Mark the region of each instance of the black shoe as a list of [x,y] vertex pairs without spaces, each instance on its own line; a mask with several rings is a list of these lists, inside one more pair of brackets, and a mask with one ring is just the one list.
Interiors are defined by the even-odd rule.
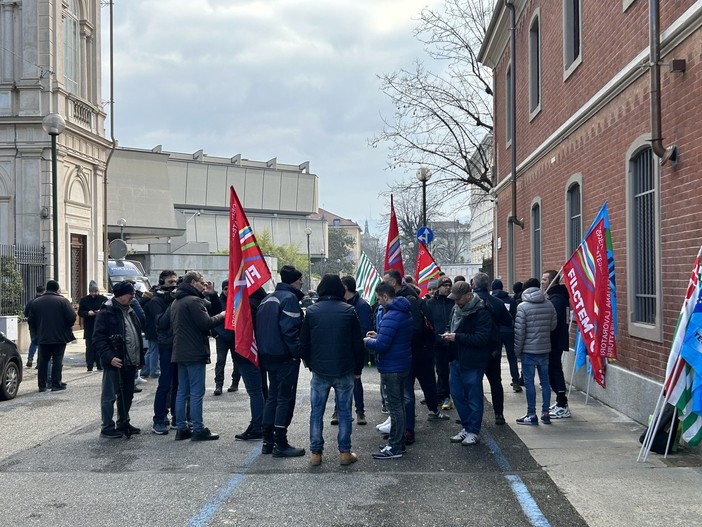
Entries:
[[216,385],[216,387],[214,391],[214,395],[217,396],[222,395],[223,389],[222,390],[222,385]]
[[100,432],[100,437],[110,439],[118,439],[123,437],[123,433],[115,429],[107,429],[109,430],[104,430]]
[[261,453],[265,455],[268,454],[272,454],[272,453],[274,449],[274,443],[272,442],[268,442],[264,440],[262,444],[262,446]]
[[47,391],[47,388],[45,387],[39,387],[38,390],[39,392],[43,392]]
[[338,425],[339,423],[338,416],[338,412],[335,410],[332,416],[330,423],[332,425]]
[[141,433],[141,429],[134,426],[130,424],[129,424],[125,427],[120,427],[116,428],[116,430],[122,433],[124,433],[128,435],[137,435]]
[[409,445],[414,444],[415,442],[415,433],[409,430],[405,430],[404,435],[404,444]]
[[275,444],[273,448],[272,453],[273,457],[299,457],[305,455],[305,449],[293,447],[287,443],[285,444]]
[[92,372],[93,370],[93,368],[92,367],[88,367],[87,370],[87,372]]
[[61,382],[60,385],[65,388],[66,386],[67,388],[67,383],[63,382]]
[[229,392],[237,392],[238,390],[238,383],[236,383],[232,382],[232,383],[228,389],[226,390]]
[[26,365],[27,368],[31,368],[33,364],[34,363],[30,360],[28,360],[26,364]]
[[504,425],[505,423],[505,419],[503,415],[501,414],[496,414],[495,417],[495,424],[499,426]]
[[99,371],[101,371],[104,369],[100,366],[98,366],[95,368]]
[[176,432],[175,440],[177,441],[191,439],[192,435],[192,431],[189,429],[181,430],[183,429],[178,429]]
[[191,437],[191,441],[202,441],[219,440],[219,434],[213,434],[208,428],[204,428],[200,431],[193,431]]
[[262,432],[253,432],[249,429],[241,434],[235,434],[235,440],[245,441],[262,440],[263,436]]
[[62,384],[61,386],[57,387],[53,387],[52,386],[51,391],[62,391],[67,389],[67,387],[66,386]]

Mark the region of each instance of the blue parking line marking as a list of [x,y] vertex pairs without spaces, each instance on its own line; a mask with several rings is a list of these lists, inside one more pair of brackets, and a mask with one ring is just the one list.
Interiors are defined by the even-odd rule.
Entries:
[[489,435],[485,433],[483,435],[484,441],[492,451],[498,464],[505,474],[507,480],[525,515],[532,526],[537,527],[550,527],[550,524],[534,499],[527,487],[519,476],[512,474],[513,470],[511,466],[494,439]]

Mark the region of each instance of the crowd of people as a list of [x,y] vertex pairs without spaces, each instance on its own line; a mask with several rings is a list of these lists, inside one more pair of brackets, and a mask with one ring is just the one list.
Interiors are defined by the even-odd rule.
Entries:
[[[235,439],[245,441],[262,441],[261,453],[283,458],[305,456],[306,449],[289,444],[287,433],[293,419],[301,364],[311,371],[309,432],[310,465],[318,466],[323,462],[325,410],[332,388],[336,405],[329,424],[337,426],[337,443],[340,465],[349,465],[359,460],[351,445],[354,403],[356,424],[366,425],[362,372],[372,356],[382,380],[379,395],[386,421],[375,426],[388,442],[371,456],[375,459],[399,459],[415,441],[416,408],[415,385],[418,380],[430,423],[451,420],[445,411],[456,409],[461,429],[449,441],[471,446],[479,442],[484,408],[483,377],[489,381],[495,425],[505,425],[501,359],[505,347],[513,391],[526,393],[526,413],[515,422],[524,425],[551,424],[551,420],[570,417],[561,360],[562,352],[568,349],[568,295],[555,270],[513,285],[511,295],[504,291],[503,283],[480,272],[470,279],[442,275],[430,283],[425,297],[411,279],[390,268],[375,291],[375,304],[371,306],[358,294],[353,276],[324,275],[316,289],[318,299],[303,311],[302,272],[287,264],[280,269],[280,280],[270,294],[261,289],[250,294],[250,306],[258,352],[258,365],[235,352],[235,335],[224,323],[229,281],[223,281],[220,295],[199,271],[189,271],[180,277],[172,270],[161,271],[157,287],[141,293],[130,280],[114,283],[110,300],[99,294],[98,285],[91,281],[88,295],[79,302],[78,313],[83,320],[86,368],[102,370],[101,413],[101,438],[116,439],[141,433],[128,416],[135,392],[148,376],[159,381],[154,396],[152,433],[163,436],[175,429],[175,440],[208,441],[220,438],[205,425],[203,414],[207,365],[210,361],[210,338],[215,337],[214,396],[222,396],[227,356],[232,358],[233,370],[229,392],[237,391],[242,379],[250,402],[250,423]],[[71,330],[77,317],[68,300],[60,294],[59,284],[51,279],[25,307],[32,339],[27,365],[32,366],[34,349],[38,347],[38,391],[67,389],[62,380],[62,363],[66,344],[75,339]],[[536,371],[541,385],[541,411],[536,413]],[[554,406],[550,402],[552,390],[557,395]]]

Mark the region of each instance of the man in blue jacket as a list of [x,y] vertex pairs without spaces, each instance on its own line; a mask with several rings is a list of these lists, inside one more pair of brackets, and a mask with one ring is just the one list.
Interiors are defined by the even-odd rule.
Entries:
[[255,335],[259,354],[259,362],[269,373],[269,391],[264,410],[262,429],[263,437],[262,454],[271,454],[275,457],[296,457],[305,455],[305,449],[292,447],[287,441],[287,431],[292,419],[294,411],[301,355],[299,337],[303,319],[300,301],[305,295],[300,290],[303,284],[301,272],[291,265],[284,265],[280,270],[281,282],[276,285],[276,289],[263,300],[257,310]]
[[310,391],[311,412],[310,417],[310,448],[311,452],[310,465],[315,466],[321,465],[324,442],[323,435],[324,412],[331,387],[335,389],[335,399],[338,410],[339,426],[337,438],[341,465],[350,465],[358,460],[356,454],[351,451],[351,405],[355,379],[359,379],[363,368],[364,349],[359,320],[353,307],[344,302],[345,287],[338,275],[328,274],[322,278],[317,288],[319,300],[308,308],[301,330],[300,339],[302,358],[312,372]]
[[412,364],[412,318],[410,301],[403,297],[396,297],[395,288],[384,281],[375,288],[376,299],[383,308],[383,317],[379,324],[376,332],[371,331],[364,340],[366,347],[375,352],[377,356],[377,364],[391,420],[391,426],[388,444],[378,452],[373,453],[373,459],[390,459],[402,457],[405,446],[404,439],[405,421],[404,386]]

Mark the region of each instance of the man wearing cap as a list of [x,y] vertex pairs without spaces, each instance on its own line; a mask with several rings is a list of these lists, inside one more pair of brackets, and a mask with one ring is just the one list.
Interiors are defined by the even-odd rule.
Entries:
[[76,319],[76,314],[68,300],[59,293],[60,287],[58,282],[54,280],[49,280],[46,287],[46,292],[32,302],[29,311],[28,324],[36,328],[37,342],[39,346],[38,373],[38,386],[40,393],[47,390],[47,369],[49,362],[53,360],[51,376],[51,391],[58,391],[65,390],[66,386],[61,382],[63,361],[66,344],[75,340],[72,329]]
[[305,296],[301,291],[303,281],[301,272],[291,265],[284,265],[280,270],[281,282],[276,285],[275,291],[267,295],[258,308],[256,315],[256,327],[255,332],[261,366],[269,372],[269,392],[264,409],[262,428],[263,437],[262,454],[271,454],[275,457],[296,457],[305,455],[305,449],[292,447],[287,441],[287,431],[292,419],[294,410],[301,355],[299,335],[304,317],[299,302]]
[[454,403],[463,427],[459,433],[451,438],[451,442],[461,443],[465,446],[478,444],[483,412],[483,388],[482,379],[489,360],[498,340],[498,329],[483,300],[473,292],[469,282],[458,282],[453,285],[448,298],[455,302],[449,330],[440,337],[452,344],[450,374],[451,391]]
[[454,305],[454,301],[448,298],[451,291],[452,283],[450,278],[446,276],[439,277],[437,291],[427,303],[430,321],[435,331],[434,349],[437,379],[437,392],[442,410],[451,410],[453,406],[450,396],[449,375],[449,344],[440,336],[450,329],[451,316]]
[[[140,433],[140,429],[131,425],[129,413],[134,395],[134,379],[137,369],[142,366],[144,361],[142,334],[142,325],[132,306],[132,300],[135,294],[134,284],[127,280],[115,283],[112,288],[114,297],[106,302],[96,317],[92,343],[95,352],[102,362],[103,370],[101,401],[101,437],[109,439],[117,439],[125,435],[129,436]],[[116,424],[113,418],[115,401],[117,402],[118,416]]]
[[[216,346],[217,358],[215,366],[215,386],[214,395],[217,396],[221,395],[223,390],[224,374],[228,355],[231,355],[233,367],[231,384],[227,390],[229,392],[237,392],[241,375],[238,369],[234,351],[235,337],[234,331],[224,328],[224,320],[222,323],[214,328],[214,332],[216,335]],[[221,293],[219,298],[221,303],[222,308],[226,308],[228,289],[228,280],[223,280],[221,286]]]
[[98,313],[102,306],[108,299],[104,296],[99,294],[99,287],[95,281],[90,281],[89,286],[89,294],[79,300],[78,314],[83,320],[83,337],[85,341],[85,352],[87,371],[92,372],[95,364],[98,370],[102,370],[102,366],[99,357],[94,352],[92,348],[92,337],[97,313]]

